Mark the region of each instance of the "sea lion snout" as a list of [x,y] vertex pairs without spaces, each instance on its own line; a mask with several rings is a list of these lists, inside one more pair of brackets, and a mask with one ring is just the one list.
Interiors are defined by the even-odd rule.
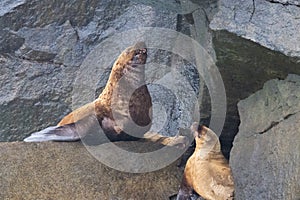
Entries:
[[146,63],[147,55],[147,50],[146,48],[142,48],[140,49],[136,49],[135,51],[135,55],[133,57],[131,63],[132,61],[132,66],[135,67],[139,65],[139,64],[143,64],[142,65]]

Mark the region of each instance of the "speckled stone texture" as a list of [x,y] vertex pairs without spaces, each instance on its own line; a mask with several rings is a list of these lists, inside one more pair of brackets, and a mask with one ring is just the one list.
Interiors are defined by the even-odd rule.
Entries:
[[300,199],[300,76],[294,75],[290,75],[284,80],[271,80],[265,83],[264,88],[260,90],[246,99],[239,102],[238,106],[241,120],[239,131],[234,141],[231,153],[230,165],[232,169],[236,187],[235,191],[236,199],[241,200],[249,199],[254,200],[268,199],[277,200],[293,200]]
[[[0,2],[0,108],[1,112],[0,119],[0,141],[18,141],[22,140],[31,133],[56,124],[77,105],[74,106],[74,96],[78,95],[74,90],[74,83],[85,59],[97,45],[104,46],[102,42],[117,33],[143,27],[159,27],[189,33],[190,23],[179,19],[178,13],[182,13],[182,7],[180,3],[174,0],[166,2],[162,1],[140,1],[120,0],[116,1],[100,0],[66,0],[62,1],[52,0],[47,1],[31,0],[5,0]],[[164,107],[166,112],[161,112],[161,108],[154,107],[155,118],[161,121],[167,121],[160,128],[162,135],[175,135],[178,130],[179,122],[190,125],[190,114],[179,116],[182,110],[194,110],[188,98],[181,105],[173,94],[166,89],[153,86],[150,90],[154,100]],[[149,48],[149,54],[147,64],[158,63],[162,67],[147,69],[146,75],[157,73],[160,77],[151,76],[151,83],[161,77],[170,71],[171,56]],[[100,83],[92,89],[96,92],[105,86],[111,67],[117,56],[109,55],[110,65],[98,64],[105,73],[94,73],[93,75]],[[193,66],[182,67],[185,63],[178,63],[178,67],[194,88],[199,86],[199,79],[194,78],[197,74]],[[196,5],[192,3],[192,7],[188,7],[183,14],[187,14],[194,11]],[[108,45],[107,49],[116,49],[114,45]],[[122,38],[119,43],[126,39]],[[206,23],[204,28],[208,28]],[[81,106],[87,102],[83,102]]]
[[289,56],[300,57],[300,42],[299,44],[300,37],[299,33],[300,29],[299,13],[300,13],[299,1],[293,0],[220,0],[220,10],[215,16],[210,25],[213,30],[227,30],[238,35],[251,40],[273,50],[279,51]]
[[[0,155],[1,159],[0,164],[0,199],[20,199],[24,200],[41,199],[64,199],[93,200],[97,199],[108,200],[122,200],[129,199],[133,200],[148,199],[169,199],[169,196],[176,194],[180,183],[182,171],[177,167],[176,162],[166,168],[153,172],[141,174],[135,174],[120,172],[103,165],[90,154],[80,142],[72,143],[56,143],[52,142],[38,143],[34,143],[12,142],[13,143],[0,143]],[[135,150],[141,149],[146,150],[148,145],[141,143],[120,143],[118,144],[125,148],[130,149],[135,148]]]

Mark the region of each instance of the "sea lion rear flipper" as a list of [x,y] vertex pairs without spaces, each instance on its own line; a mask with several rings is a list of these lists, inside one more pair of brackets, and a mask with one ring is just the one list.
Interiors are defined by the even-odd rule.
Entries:
[[75,123],[72,123],[61,126],[52,126],[35,133],[24,139],[25,142],[34,142],[53,141],[76,141],[81,139],[79,138],[84,136],[89,132],[94,131],[100,128],[100,126],[96,116],[92,115],[90,115],[80,120]]
[[23,140],[26,142],[34,142],[53,141],[75,141],[80,139],[80,138],[74,130],[73,124],[69,124],[71,125],[57,126],[52,126],[42,130],[38,132],[36,132],[32,134],[28,137]]
[[181,185],[181,187],[177,195],[177,196],[176,200],[192,200],[192,195],[191,197],[192,193],[192,190],[188,188],[183,187],[185,188],[183,188]]

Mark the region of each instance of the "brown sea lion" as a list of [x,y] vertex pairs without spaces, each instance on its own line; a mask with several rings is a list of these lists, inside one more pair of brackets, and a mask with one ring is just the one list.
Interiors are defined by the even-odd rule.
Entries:
[[[95,131],[101,127],[106,136],[112,141],[127,140],[133,140],[138,139],[150,129],[152,113],[152,103],[150,94],[145,83],[145,65],[147,57],[147,49],[144,42],[139,42],[134,45],[124,50],[114,63],[109,79],[103,91],[96,100],[81,107],[75,110],[66,116],[55,126],[49,127],[41,131],[34,133],[23,140],[27,142],[52,141],[75,141],[85,136],[89,133]],[[134,125],[141,127],[137,130]]]
[[234,187],[233,176],[232,178],[231,170],[227,161],[221,152],[219,139],[213,131],[208,128],[204,126],[200,126],[196,123],[194,123],[191,128],[195,138],[196,143],[196,147],[194,152],[188,160],[185,168],[183,177],[179,192],[177,196],[177,200],[189,200],[193,194],[193,191],[200,195],[202,197],[207,200],[228,200],[233,199]]

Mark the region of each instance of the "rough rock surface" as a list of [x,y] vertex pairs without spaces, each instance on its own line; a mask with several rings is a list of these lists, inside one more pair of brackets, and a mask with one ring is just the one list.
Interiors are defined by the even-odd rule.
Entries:
[[239,128],[239,132],[235,138],[231,154],[230,164],[233,172],[235,183],[235,194],[237,199],[279,199],[294,200],[300,198],[300,107],[300,76],[296,75],[290,75],[284,80],[273,80],[266,82],[263,89],[257,92],[246,99],[239,102],[238,106],[241,119],[241,123]]
[[299,1],[293,0],[252,0],[253,1],[245,0],[221,0],[219,12],[215,16],[210,25],[213,30],[227,30],[245,38],[249,39],[273,50],[279,51],[289,56],[300,57],[300,37],[299,33],[300,29],[299,13],[300,13]]
[[[176,166],[176,162],[166,168],[153,172],[138,174],[126,173],[114,170],[102,164],[92,156],[81,143],[30,143],[15,142],[11,143],[0,143],[1,148],[0,175],[0,199],[57,199],[88,199],[92,200],[97,199],[131,199],[135,200],[142,199],[169,199],[169,197],[177,193],[178,187],[180,183],[182,171]],[[133,146],[144,151],[148,148],[148,145],[134,145],[130,143],[118,143],[125,148],[132,149]]]
[[[212,47],[212,37],[208,27],[208,22],[216,11],[217,2],[177,1],[137,1],[122,0],[118,1],[70,0],[59,2],[52,0],[48,1],[26,0],[5,0],[0,3],[0,72],[1,80],[0,107],[3,113],[0,117],[0,141],[12,141],[21,140],[31,133],[56,123],[73,108],[72,96],[74,91],[74,82],[82,62],[97,45],[116,33],[140,27],[161,27],[179,31],[191,37],[197,41],[215,58],[214,51]],[[190,100],[189,90],[185,88],[185,83],[181,82],[179,78],[186,77],[196,94],[202,95],[203,80],[199,79],[197,71],[193,65],[181,62],[174,62],[171,54],[150,50],[148,62],[155,62],[167,68],[158,67],[145,71],[149,78],[149,82],[170,76],[171,66],[175,66],[179,76],[175,78],[179,81],[174,84],[182,91],[186,91],[184,102],[179,102],[175,94],[171,91],[155,85],[149,86],[152,95],[158,106],[154,107],[157,124],[153,129],[165,135],[175,135],[178,131],[179,124],[187,126],[191,123],[194,106]],[[99,81],[95,93],[99,93],[105,84],[110,71],[108,66],[103,74],[99,74]],[[204,118],[208,119],[210,114],[203,114]]]
[[280,3],[284,5],[294,5],[299,6],[300,5],[300,1],[298,0],[267,0],[267,1],[275,3]]
[[[0,21],[0,82],[1,88],[0,107],[2,111],[0,118],[0,141],[11,141],[20,140],[30,133],[55,124],[66,114],[71,111],[73,84],[79,67],[84,59],[94,47],[110,36],[118,32],[140,27],[162,27],[176,30],[177,22],[177,13],[173,10],[159,7],[159,3],[149,5],[138,2],[125,0],[115,1],[91,1],[71,0],[62,2],[52,1],[1,0]],[[180,4],[172,2],[174,8],[180,10]],[[176,118],[175,114],[169,121],[173,122]],[[176,123],[171,125],[176,130]]]
[[293,59],[279,52],[272,51],[253,42],[226,31],[215,31],[213,41],[218,61],[216,64],[222,76],[223,81],[225,85],[227,101],[227,108],[225,125],[220,138],[223,153],[228,157],[234,137],[238,131],[238,127],[240,123],[240,117],[238,113],[237,105],[240,100],[249,97],[250,95],[263,88],[264,83],[269,80],[278,78],[281,79],[285,79],[288,74],[296,74],[300,75],[300,63]]

